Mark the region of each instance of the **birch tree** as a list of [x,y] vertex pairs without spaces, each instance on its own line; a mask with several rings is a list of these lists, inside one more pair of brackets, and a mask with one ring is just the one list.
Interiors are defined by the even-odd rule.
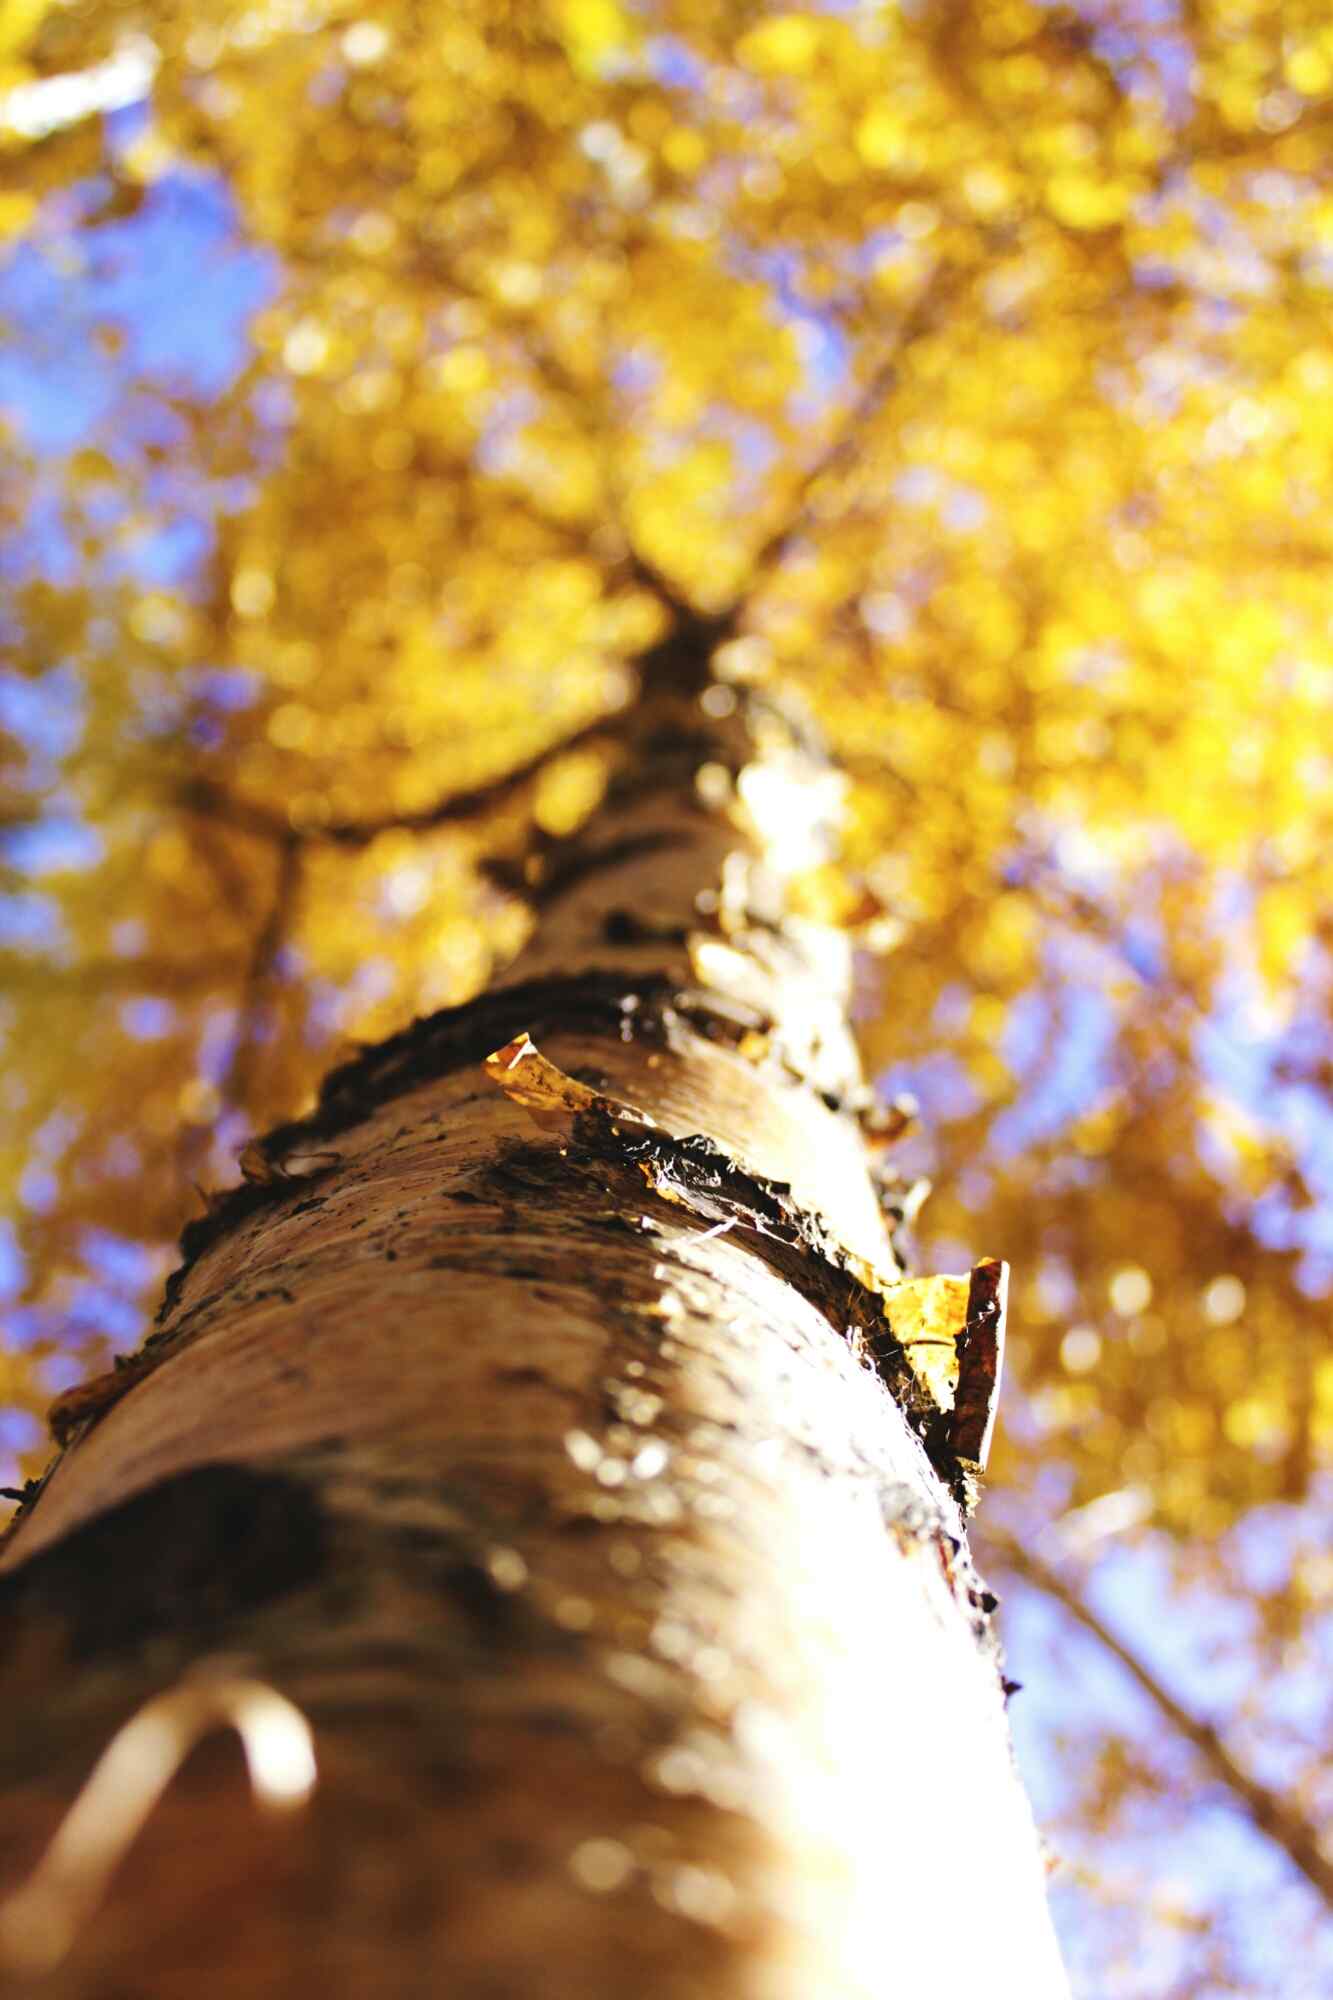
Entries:
[[[262,1134],[315,1113],[323,1073],[421,1017],[468,1004],[561,929],[573,855],[674,668],[685,704],[704,693],[703,658],[739,706],[690,726],[734,733],[750,691],[806,701],[848,779],[838,859],[792,875],[786,903],[859,953],[850,1015],[880,1105],[915,1091],[924,1116],[884,1152],[884,1210],[913,1281],[942,1272],[940,1347],[911,1343],[915,1364],[955,1354],[973,1262],[1003,1256],[1014,1266],[1006,1396],[980,1524],[1013,1584],[1015,1711],[1047,1718],[1034,1760],[1066,1953],[1098,1994],[1137,1994],[1146,1952],[1163,1989],[1262,1991],[1277,1959],[1318,1985],[1325,1534],[1316,1506],[1333,1420],[1319,1306],[1329,1287],[1329,408],[1326,344],[1332,44],[1315,0],[1202,0],[1170,15],[1107,1],[833,8],[667,0],[463,0],[447,9],[132,0],[0,8],[0,1027],[7,1065],[0,1087],[0,1475],[16,1497],[48,1462],[50,1405],[80,1459],[158,1380],[133,1368],[184,1222],[201,1222],[244,1165],[255,1214],[340,1161],[268,1159]],[[1096,1710],[1097,1661],[1027,1615],[1048,1584],[1198,1755]],[[1256,1832],[1243,1869],[1220,1865],[1195,1773],[1212,1770]],[[625,934],[606,963],[676,977],[684,942]],[[911,1388],[858,1325],[834,1330],[911,1418]],[[77,1391],[120,1356],[123,1396],[84,1436]],[[897,1286],[891,1263],[807,1188],[835,1239]],[[536,1017],[468,1058],[474,1068],[525,1031],[561,1075],[579,1079]],[[670,1125],[629,1079],[588,1090]],[[28,1827],[0,1889],[18,1886],[41,1844]],[[493,1116],[529,1118],[482,1069]],[[940,1410],[921,1445],[950,1478]],[[736,743],[697,756],[738,780]],[[13,1540],[53,1518],[54,1481]],[[739,1221],[703,1248],[739,1255]]]
[[[602,809],[548,863],[536,938],[493,988],[366,1051],[327,1078],[317,1110],[251,1146],[244,1182],[190,1229],[156,1329],[137,1356],[61,1398],[51,1417],[64,1449],[20,1512],[7,1555],[10,1856],[51,1843],[0,1919],[10,1972],[48,1972],[60,1993],[296,1991],[809,1996],[975,1990],[959,1899],[992,1967],[1036,1994],[1062,1992],[1035,1836],[1007,1751],[992,1598],[971,1569],[962,1519],[988,1445],[1004,1312],[1000,1266],[941,1280],[904,1280],[871,1175],[865,1127],[880,1130],[846,1026],[848,951],[838,935],[785,910],[785,888],[829,836],[832,778],[782,707],[708,677],[705,650],[684,645],[650,663]],[[200,1737],[231,1724],[250,1762],[212,1752],[175,1779]],[[263,1825],[264,1805],[291,1805],[289,1761],[314,1793],[296,1824]],[[115,1773],[74,1803],[68,1797],[99,1754]]]

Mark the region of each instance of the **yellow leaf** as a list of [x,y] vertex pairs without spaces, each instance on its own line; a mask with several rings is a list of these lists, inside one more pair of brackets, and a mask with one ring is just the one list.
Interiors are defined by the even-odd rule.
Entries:
[[35,195],[14,190],[0,190],[0,241],[18,235],[25,229],[38,207]]
[[51,0],[0,0],[0,62],[17,56],[30,43],[51,5]]
[[861,157],[870,167],[891,168],[905,164],[909,151],[907,129],[902,119],[886,104],[879,104],[867,113],[856,128],[856,146]]
[[562,40],[574,66],[582,72],[596,75],[610,58],[625,48],[631,37],[631,22],[616,0],[560,0],[557,11]]
[[744,66],[760,73],[787,74],[800,72],[810,68],[817,52],[820,38],[818,25],[805,16],[794,14],[783,14],[761,23],[741,38],[736,47],[736,56]]
[[1077,230],[1093,230],[1108,227],[1123,220],[1129,211],[1131,192],[1125,185],[1081,172],[1067,172],[1055,175],[1048,184],[1046,197],[1049,208],[1057,219]]

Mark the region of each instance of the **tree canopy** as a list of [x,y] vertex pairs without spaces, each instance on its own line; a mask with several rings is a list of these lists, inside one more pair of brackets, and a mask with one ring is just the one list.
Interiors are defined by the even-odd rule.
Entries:
[[[1033,1752],[1076,1942],[1106,1995],[1293,1992],[1291,1955],[1313,1968],[1314,1903],[1282,1857],[1215,1833],[1180,1773],[1220,1778],[1097,1689],[1106,1647],[1085,1656],[1058,1593],[1117,1631],[1307,1830],[1320,1816],[1315,1750],[1327,1722],[1328,1564],[1315,1513],[1333,1429],[1333,1361],[1320,1337],[1333,1267],[1333,927],[1333,356],[1333,25],[1317,0],[904,0],[785,9],[739,0],[379,0],[373,10],[335,0],[4,0],[0,7],[0,905],[5,1445],[18,1476],[37,1470],[51,1395],[136,1341],[179,1230],[252,1132],[297,1110],[347,1046],[476,991],[534,921],[547,852],[597,800],[643,658],[675,629],[705,622],[725,677],[782,681],[808,701],[849,777],[845,857],[804,889],[866,947],[857,1028],[884,1095],[914,1092],[923,1117],[892,1157],[920,1262],[936,1269],[999,1253],[1015,1265],[1012,1372],[987,1508],[997,1566],[1029,1564],[1012,1642],[1045,1728]],[[1289,1956],[1281,1978],[1246,1931],[1260,1896]],[[1087,1698],[1044,1701],[1066,1656]]]

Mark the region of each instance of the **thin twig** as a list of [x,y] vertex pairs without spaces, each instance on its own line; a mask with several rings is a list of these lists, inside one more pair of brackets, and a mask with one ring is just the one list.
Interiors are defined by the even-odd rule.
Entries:
[[28,960],[16,953],[0,953],[0,988],[11,993],[28,989],[48,992],[53,988],[101,993],[176,994],[210,988],[236,974],[239,968],[237,957],[222,955],[179,960],[146,957],[98,959],[62,964],[40,959]]
[[950,289],[956,275],[953,267],[941,261],[893,330],[890,341],[834,433],[797,481],[784,521],[763,541],[752,562],[745,597],[751,597],[756,583],[778,566],[809,523],[813,493],[820,483],[853,461],[863,446],[865,427],[897,387],[903,355],[922,334]]
[[258,1037],[262,1012],[276,959],[285,940],[299,883],[301,855],[300,842],[288,832],[279,849],[276,881],[272,903],[253,945],[237,1005],[234,1046],[220,1092],[224,1102],[243,1109],[250,1088],[253,1056]]

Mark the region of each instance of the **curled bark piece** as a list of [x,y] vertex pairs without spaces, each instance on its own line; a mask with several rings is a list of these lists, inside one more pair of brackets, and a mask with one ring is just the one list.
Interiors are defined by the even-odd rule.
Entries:
[[579,1118],[592,1115],[650,1126],[645,1114],[605,1097],[576,1079],[567,1075],[543,1055],[525,1030],[485,1058],[484,1067],[488,1075],[539,1125],[571,1137]]
[[47,1411],[48,1428],[55,1442],[63,1447],[69,1443],[83,1424],[99,1417],[156,1367],[164,1356],[145,1351],[136,1356],[123,1359],[109,1371],[74,1386],[55,1399]]
[[965,1325],[958,1347],[958,1377],[949,1435],[950,1445],[958,1461],[978,1472],[984,1471],[994,1430],[1003,1362],[1009,1266],[992,1258],[979,1263],[971,1273]]
[[141,1707],[112,1738],[30,1878],[0,1906],[0,1957],[17,1973],[42,1974],[63,1960],[103,1896],[114,1871],[198,1740],[218,1727],[233,1727],[241,1738],[254,1797],[267,1808],[288,1811],[306,1803],[317,1780],[311,1729],[298,1708],[266,1683],[237,1675],[199,1672]]

